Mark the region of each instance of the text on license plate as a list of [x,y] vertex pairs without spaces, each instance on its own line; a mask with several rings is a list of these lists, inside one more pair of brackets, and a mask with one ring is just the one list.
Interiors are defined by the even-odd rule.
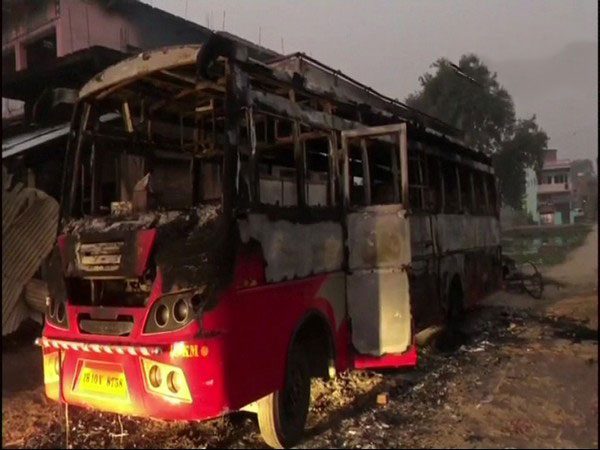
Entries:
[[100,393],[118,397],[128,397],[126,377],[124,373],[95,370],[85,366],[82,370],[80,377],[79,388],[84,391]]

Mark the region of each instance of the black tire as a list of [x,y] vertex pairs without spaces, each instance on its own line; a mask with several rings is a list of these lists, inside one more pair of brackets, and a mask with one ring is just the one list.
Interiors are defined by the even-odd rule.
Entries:
[[444,329],[437,340],[437,349],[443,352],[452,352],[459,348],[462,343],[466,339],[466,335],[462,331],[462,325],[465,317],[462,290],[458,283],[452,282],[447,295],[447,304],[446,321]]
[[459,284],[455,282],[453,282],[450,287],[448,294],[448,302],[447,325],[454,329],[458,328],[463,322],[465,317],[463,295],[462,290]]
[[261,399],[258,403],[258,421],[261,434],[265,442],[272,448],[287,448],[296,444],[302,436],[307,418],[310,401],[310,370],[306,352],[298,345],[294,345],[288,357],[288,361],[284,388]]

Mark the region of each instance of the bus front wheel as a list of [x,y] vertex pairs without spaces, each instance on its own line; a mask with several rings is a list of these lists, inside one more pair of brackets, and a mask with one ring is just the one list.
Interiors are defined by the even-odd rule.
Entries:
[[258,422],[263,439],[271,448],[285,448],[295,445],[300,439],[304,430],[310,402],[310,369],[306,353],[300,345],[295,345],[289,355],[286,371],[285,385],[282,390],[276,391],[258,401]]

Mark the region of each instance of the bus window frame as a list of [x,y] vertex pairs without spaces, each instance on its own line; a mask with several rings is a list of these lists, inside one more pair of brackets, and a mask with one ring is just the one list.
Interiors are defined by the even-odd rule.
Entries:
[[[349,146],[350,141],[359,139],[363,157],[361,161],[363,168],[363,173],[369,173],[368,158],[365,158],[367,150],[364,143],[366,139],[381,138],[387,135],[391,135],[393,145],[397,146],[397,152],[392,152],[392,163],[397,165],[391,169],[394,175],[394,201],[391,205],[401,205],[405,207],[408,205],[408,182],[407,149],[408,145],[407,136],[407,127],[406,123],[393,124],[345,130],[341,132],[343,171],[343,203],[344,209],[360,209],[379,208],[387,204],[371,205],[370,183],[363,181],[363,187],[367,201],[365,205],[350,205],[350,179]],[[400,174],[400,180],[396,179]]]
[[[261,209],[268,208],[282,208],[286,209],[301,208],[306,208],[322,210],[335,208],[341,203],[338,196],[340,189],[335,187],[340,184],[335,182],[339,179],[339,171],[336,130],[332,129],[320,129],[314,126],[314,131],[302,134],[301,126],[309,126],[297,120],[257,108],[248,107],[246,114],[247,127],[249,132],[250,152],[249,164],[250,178],[251,205],[255,208]],[[260,153],[266,149],[257,146],[256,115],[266,116],[273,119],[275,126],[273,135],[277,138],[291,138],[294,157],[294,164],[296,192],[296,204],[288,206],[267,203],[263,203],[260,197]],[[327,191],[327,205],[309,205],[307,200],[308,182],[308,174],[306,142],[312,139],[326,139],[328,148]],[[292,125],[292,133],[288,136],[279,136],[277,132],[280,121],[289,121]],[[309,133],[319,132],[319,136],[311,137]]]

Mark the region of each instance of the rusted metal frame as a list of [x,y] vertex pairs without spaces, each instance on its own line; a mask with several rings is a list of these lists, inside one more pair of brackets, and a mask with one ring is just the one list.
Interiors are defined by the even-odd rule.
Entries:
[[[430,178],[430,174],[428,160],[427,156],[423,150],[421,154],[423,163],[424,175],[423,182],[425,186],[425,190],[427,199],[430,199],[431,197],[432,184]],[[430,207],[424,203],[423,206],[426,211],[430,211]]]
[[216,139],[217,141],[216,132],[216,116],[214,108],[211,110],[211,114],[212,134],[212,138],[210,142],[210,150],[214,150],[216,146]]
[[458,205],[458,211],[462,213],[463,212],[462,203],[462,185],[460,176],[459,171],[459,166],[460,165],[456,164],[454,166],[456,179],[457,183]]
[[408,209],[409,206],[408,201],[409,196],[408,171],[408,147],[407,124],[403,123],[399,125],[398,136],[400,156],[401,172],[402,193],[401,197],[401,201],[405,209]]
[[[394,193],[394,202],[399,204],[400,200],[400,190],[399,169],[400,171],[399,162],[399,155],[394,148],[391,150],[392,169]],[[399,136],[396,136],[396,143],[398,149],[400,145]]]
[[[91,207],[90,209],[92,215],[96,213],[97,200],[98,181],[99,183],[97,160],[97,140],[94,135],[92,138],[91,156],[90,160],[91,170]],[[97,131],[99,130],[99,120],[94,125],[94,130]]]
[[[306,159],[304,142],[300,140],[300,122],[297,120],[293,120],[293,130],[292,134],[293,138],[294,156],[296,172],[297,194],[297,202],[299,206],[303,207],[307,205],[306,178]],[[294,90],[292,88],[289,92],[289,99],[294,104],[296,99]]]
[[214,98],[211,97],[207,106],[201,106],[203,107],[197,106],[195,109],[196,116],[203,114],[201,113],[205,113],[209,112],[212,113],[214,110]]
[[246,119],[247,129],[249,134],[248,139],[250,143],[249,172],[249,181],[250,201],[251,205],[258,205],[260,202],[260,182],[258,172],[258,159],[254,115],[252,107],[246,108]]
[[371,182],[368,152],[366,143],[366,139],[364,137],[360,139],[361,157],[362,161],[363,177],[363,188],[365,197],[364,200],[365,206],[371,205]]
[[216,82],[211,81],[207,80],[201,80],[196,83],[195,91],[196,90],[213,90],[218,92],[225,93],[226,89],[224,85],[219,80]]
[[499,218],[501,207],[500,208],[499,187],[499,180],[495,175],[491,175],[493,176],[494,191],[495,205],[495,214],[497,218]]
[[[339,97],[355,103],[366,103],[371,105],[375,105],[379,109],[393,115],[398,115],[401,119],[425,123],[425,125],[434,124],[456,135],[460,133],[457,129],[433,117],[416,110],[400,102],[396,99],[392,99],[357,81],[346,75],[340,71],[327,66],[321,62],[301,53],[286,56],[286,58],[295,56],[299,58],[299,64],[305,67],[304,73],[306,80],[305,85],[310,85],[306,88],[318,90],[325,94],[333,91]],[[322,79],[317,82],[311,79],[311,70],[323,71],[331,79],[328,83],[324,83]],[[336,81],[338,77],[346,83],[341,85]],[[310,62],[313,66],[303,64],[304,60]],[[278,62],[273,60],[270,64],[274,65]],[[318,76],[318,73],[312,76],[314,77]],[[283,71],[286,69],[277,69]]]
[[488,189],[488,184],[486,179],[486,175],[482,174],[483,175],[479,178],[482,180],[484,194],[485,208],[486,214],[489,214],[491,211],[490,205],[490,201]]
[[342,193],[343,194],[342,199],[344,209],[347,210],[349,206],[350,190],[350,180],[349,157],[348,145],[348,141],[345,137],[343,132],[341,137],[342,143],[342,155],[343,171],[342,182],[343,186]]
[[351,139],[366,136],[370,138],[383,135],[391,135],[399,132],[404,128],[405,130],[406,127],[404,123],[399,124],[381,125],[382,126],[364,127],[366,126],[359,123],[362,126],[358,127],[353,127],[353,129],[344,130],[344,136]]
[[[84,134],[87,136],[103,140],[114,141],[119,141],[129,143],[131,142],[131,137],[111,134],[102,134],[104,133],[86,131]],[[180,146],[172,146],[168,144],[161,144],[161,148],[167,149],[176,152],[180,152]],[[140,145],[152,147],[154,142],[145,140],[138,139],[137,142]],[[142,150],[130,152],[133,154],[145,154]]]
[[417,188],[419,192],[421,208],[425,210],[425,192],[426,184],[424,179],[421,161],[421,151],[420,145],[415,145],[415,157],[410,159],[416,160],[418,175],[419,173],[419,185],[412,185],[413,188]]
[[228,221],[232,219],[238,191],[239,173],[240,166],[239,145],[239,138],[240,126],[247,106],[248,82],[248,76],[235,61],[229,59],[227,63],[226,70],[225,121],[223,168],[222,202],[224,216]]
[[182,81],[186,83],[194,85],[196,81],[193,77],[189,77],[173,72],[169,70],[161,70],[160,73],[167,76],[177,80]]
[[477,211],[478,207],[476,203],[475,189],[474,180],[474,176],[473,171],[469,171],[469,176],[471,204],[471,211],[474,215]]
[[145,76],[141,77],[136,80],[139,81],[144,81],[150,84],[154,87],[160,89],[164,89],[168,91],[172,94],[172,91],[182,90],[186,90],[182,84],[164,80],[159,79],[152,76],[156,73],[152,73]]
[[[168,105],[173,105],[177,101],[182,99],[188,96],[193,94],[197,94],[201,92],[205,92],[205,88],[196,86],[196,87],[188,89],[183,90],[177,94],[168,98],[164,98],[154,103],[150,108],[150,112],[154,112]],[[212,99],[213,98],[212,94],[206,92],[207,96]]]
[[128,101],[123,101],[122,104],[122,115],[124,123],[125,128],[128,133],[133,133],[134,129],[133,128],[133,124],[131,116],[131,114]]
[[84,135],[90,115],[91,107],[91,103],[87,102],[84,105],[83,115],[79,126],[77,143],[75,150],[73,172],[72,183],[70,189],[69,204],[68,213],[69,215],[73,214],[73,211],[75,200],[76,187],[78,183],[82,147],[84,140]]
[[187,65],[192,66],[196,60],[200,46],[196,45],[182,46],[175,48],[154,50],[143,53],[120,62],[106,69],[99,75],[84,85],[80,91],[79,98],[81,99],[104,89],[110,89],[121,81],[132,82],[149,74],[161,70],[166,70]]
[[[60,229],[62,217],[65,213],[64,208],[66,203],[65,198],[67,194],[67,183],[72,182],[72,175],[69,169],[71,157],[71,153],[73,149],[74,131],[77,123],[77,119],[80,118],[79,111],[80,111],[81,103],[77,102],[72,110],[69,132],[67,136],[67,140],[65,152],[65,164],[63,164],[63,170],[61,184],[59,208],[59,212],[58,229]],[[70,216],[70,210],[67,211],[67,216]]]
[[137,80],[137,78],[135,79],[127,79],[120,82],[103,91],[96,95],[95,99],[98,100],[102,100],[122,88],[131,84]]
[[[310,131],[303,133],[299,134],[298,138],[302,141],[317,139],[325,138],[329,137],[330,133],[323,131]],[[285,137],[280,137],[276,139],[276,144],[293,144],[293,136],[287,136]]]
[[294,103],[280,96],[262,91],[253,90],[249,93],[251,102],[257,109],[274,115],[278,115],[289,120],[296,120],[306,125],[325,130],[348,130],[354,128],[362,127],[363,125],[357,122],[351,121],[319,111],[315,111]]
[[440,159],[436,158],[437,165],[438,169],[438,174],[440,182],[440,189],[441,193],[440,197],[441,204],[439,210],[442,213],[446,212],[445,211],[445,202],[446,198],[445,193],[445,180],[443,174],[442,167],[442,163]]
[[336,135],[333,130],[328,137],[328,164],[329,168],[328,179],[328,206],[335,206],[336,202],[336,193],[335,188],[336,184],[336,180],[338,176],[337,161],[338,161],[337,152]]
[[194,154],[197,154],[199,150],[199,127],[198,129],[199,123],[198,114],[194,114],[194,129],[193,136],[194,150]]

